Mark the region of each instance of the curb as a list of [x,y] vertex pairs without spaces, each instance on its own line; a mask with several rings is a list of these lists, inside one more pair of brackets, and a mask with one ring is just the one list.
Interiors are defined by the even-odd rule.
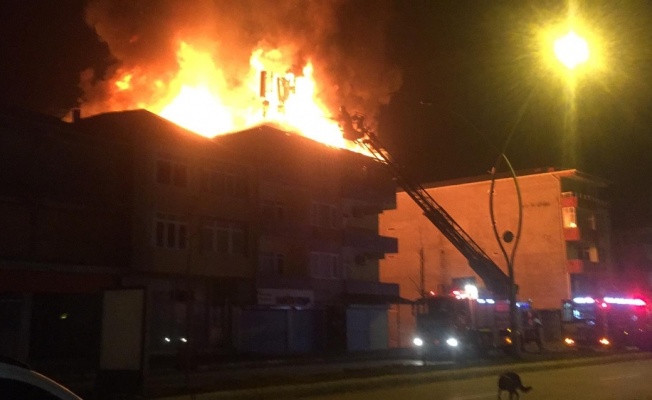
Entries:
[[437,381],[463,379],[474,377],[493,375],[509,370],[520,372],[572,367],[652,358],[652,353],[630,353],[625,354],[535,362],[518,362],[495,366],[466,368],[462,369],[382,376],[367,378],[346,379],[331,381],[256,388],[181,395],[156,398],[160,400],[187,400],[191,398],[195,400],[213,400],[230,399],[239,400],[273,398],[285,398],[289,399],[304,396],[330,394],[380,388],[385,387],[412,384],[423,384]]

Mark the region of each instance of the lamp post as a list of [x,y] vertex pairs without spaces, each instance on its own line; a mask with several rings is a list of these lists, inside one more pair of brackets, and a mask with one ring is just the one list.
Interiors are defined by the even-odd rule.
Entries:
[[[516,173],[505,153],[514,130],[505,143],[502,151],[491,170],[491,180],[489,200],[489,208],[492,228],[497,242],[507,264],[509,281],[509,316],[510,334],[512,354],[515,358],[521,358],[521,344],[522,340],[520,326],[518,322],[518,310],[516,301],[517,287],[515,282],[514,263],[516,252],[521,235],[522,223],[522,199]],[[518,218],[516,232],[508,230],[504,231],[502,235],[499,233],[494,212],[494,201],[495,175],[502,160],[508,167],[515,186],[517,197]],[[504,243],[513,243],[510,253],[508,253]]]
[[567,68],[572,71],[577,67],[587,62],[590,56],[590,50],[587,41],[572,30],[570,30],[567,34],[555,40],[553,47],[555,55],[560,62]]
[[574,30],[570,29],[568,32],[556,38],[553,43],[553,50],[556,60],[560,63],[563,68],[567,95],[568,108],[565,118],[564,153],[564,162],[572,165],[576,164],[577,160],[575,153],[575,143],[577,132],[577,106],[576,95],[578,74],[580,67],[588,63],[591,56],[591,53],[588,42],[581,36],[577,34]]

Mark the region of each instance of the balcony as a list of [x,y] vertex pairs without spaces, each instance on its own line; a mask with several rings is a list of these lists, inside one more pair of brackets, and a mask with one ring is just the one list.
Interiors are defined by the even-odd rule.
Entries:
[[567,267],[568,273],[580,273],[584,272],[584,261],[582,260],[567,260]]
[[560,198],[561,207],[576,207],[594,210],[597,208],[607,208],[610,204],[606,201],[593,196],[575,192],[562,192]]
[[581,240],[581,231],[579,227],[576,227],[572,228],[565,228],[563,229],[564,235],[564,239],[567,241],[577,241]]
[[569,273],[587,273],[604,271],[606,265],[602,263],[593,262],[589,260],[581,259],[567,259],[567,269]]
[[379,253],[383,254],[388,253],[398,253],[398,242],[397,238],[381,236],[374,232],[362,229],[350,228],[343,231],[343,246],[352,247],[364,250],[371,253]]

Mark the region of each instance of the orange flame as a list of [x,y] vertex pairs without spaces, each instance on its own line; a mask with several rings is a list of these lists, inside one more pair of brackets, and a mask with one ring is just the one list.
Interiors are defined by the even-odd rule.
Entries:
[[[114,109],[144,108],[196,133],[209,137],[245,129],[264,123],[273,123],[288,131],[293,131],[330,146],[344,148],[358,152],[367,153],[362,147],[343,139],[338,123],[319,96],[318,86],[313,76],[313,64],[309,61],[302,67],[302,75],[296,76],[290,72],[291,64],[284,61],[284,55],[277,49],[265,52],[262,48],[255,50],[250,57],[250,68],[243,83],[236,85],[228,81],[224,73],[215,62],[210,52],[203,52],[182,41],[177,52],[178,71],[170,78],[158,77],[154,79],[140,71],[122,71],[114,83],[115,87],[112,100]],[[270,75],[291,82],[291,92],[280,94],[275,84],[261,98],[261,71],[268,71]]]

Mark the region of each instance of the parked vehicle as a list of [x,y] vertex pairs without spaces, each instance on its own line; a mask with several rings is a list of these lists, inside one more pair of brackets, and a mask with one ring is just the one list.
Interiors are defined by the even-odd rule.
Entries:
[[17,361],[8,358],[0,357],[0,393],[2,398],[20,400],[81,400],[81,398],[62,385],[47,377],[33,370],[26,365]]
[[[416,330],[413,339],[413,343],[422,357],[468,357],[485,355],[494,350],[506,351],[513,345],[510,333],[509,301],[477,298],[471,298],[454,295],[447,295],[427,296],[417,301],[414,306],[416,321]],[[519,329],[522,333],[524,317],[532,308],[530,303],[522,303],[517,303]]]
[[598,349],[608,349],[634,347],[648,351],[652,350],[652,321],[650,309],[647,302],[639,298],[615,297],[590,297],[586,296],[562,301],[562,327],[564,335],[564,341],[567,346]]

